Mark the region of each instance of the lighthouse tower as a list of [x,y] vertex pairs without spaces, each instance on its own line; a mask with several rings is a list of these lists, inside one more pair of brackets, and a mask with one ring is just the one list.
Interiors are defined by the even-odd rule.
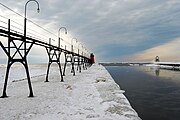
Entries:
[[156,56],[155,58],[155,62],[160,62],[159,56]]

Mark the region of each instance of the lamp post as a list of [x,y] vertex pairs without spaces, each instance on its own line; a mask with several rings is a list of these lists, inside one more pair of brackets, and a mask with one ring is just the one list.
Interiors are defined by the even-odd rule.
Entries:
[[[39,3],[35,0],[30,0],[28,1],[27,1],[25,5],[25,9],[24,22],[24,38],[26,42],[26,23],[27,20],[26,15],[27,7],[28,3],[32,1],[33,2],[37,3],[38,8],[37,9],[38,14],[40,12]],[[25,54],[26,52],[26,43],[24,44]]]
[[65,34],[67,34],[67,29],[65,27],[61,27],[60,29],[59,27],[58,34],[58,46],[60,49],[60,39],[61,41],[60,33],[61,29],[64,29],[65,30]]
[[38,7],[37,10],[38,14],[40,12],[39,3],[35,0],[31,0],[27,1],[25,5],[25,9],[24,22],[24,36],[26,36],[26,24],[27,18],[26,17],[27,13],[26,10],[27,12],[27,7],[28,3],[32,1],[33,2],[37,3]]
[[78,48],[78,64],[77,71],[79,67],[79,72],[81,72],[80,59],[79,47],[80,43],[82,45],[79,41]]
[[77,39],[76,38],[72,38],[71,41],[71,48],[72,50],[71,51],[73,52],[73,40],[76,40],[77,43]]
[[87,49],[85,48],[83,49],[85,50],[84,53],[85,51],[84,56],[87,57]]
[[83,55],[83,49],[84,47],[81,43],[82,47],[82,57]]
[[78,55],[80,55],[79,52],[79,45],[81,44],[82,45],[79,41],[78,48]]

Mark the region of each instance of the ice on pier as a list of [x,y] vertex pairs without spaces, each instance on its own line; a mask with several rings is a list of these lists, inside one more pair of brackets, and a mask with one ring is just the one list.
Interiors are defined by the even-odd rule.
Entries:
[[[96,64],[91,67],[87,70],[83,70],[82,73],[77,73],[75,77],[70,73],[70,69],[67,70],[67,74],[64,78],[64,82],[60,82],[59,70],[53,67],[50,73],[49,80],[51,82],[44,83],[45,79],[45,75],[41,75],[36,77],[31,77],[35,97],[31,98],[27,97],[29,92],[28,90],[27,79],[21,81],[13,82],[11,80],[8,84],[8,88],[7,93],[10,96],[7,98],[0,98],[0,120],[12,120],[17,119],[24,120],[28,119],[35,120],[84,120],[118,120],[140,120],[136,111],[132,108],[126,97],[122,94],[126,91],[120,89],[120,88],[114,81],[110,75],[104,67]],[[1,91],[3,86],[1,82],[0,87]]]

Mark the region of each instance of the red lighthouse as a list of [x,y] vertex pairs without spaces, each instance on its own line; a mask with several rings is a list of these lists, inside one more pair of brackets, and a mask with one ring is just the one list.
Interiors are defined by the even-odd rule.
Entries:
[[90,56],[91,62],[91,64],[94,64],[95,62],[93,53],[92,52]]

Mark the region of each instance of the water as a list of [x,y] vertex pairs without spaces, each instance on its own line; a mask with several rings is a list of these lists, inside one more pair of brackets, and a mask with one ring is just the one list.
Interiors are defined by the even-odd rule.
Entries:
[[[24,67],[20,64],[13,64],[15,65],[11,65],[13,66],[11,67],[8,80],[11,81],[18,80],[22,79],[27,78],[26,73]],[[39,64],[41,65],[29,65],[29,69],[30,75],[31,77],[36,76],[37,76],[41,75],[46,74],[47,65],[43,64]],[[0,64],[0,84],[4,83],[5,76],[6,70],[6,66],[8,65]]]
[[[10,70],[9,74],[8,81],[12,82],[13,81],[20,80],[28,78],[27,77],[25,69],[23,65],[19,63],[15,63],[17,64],[13,64]],[[29,65],[29,69],[30,77],[33,77],[42,75],[46,75],[47,71],[47,64],[29,64],[28,67]],[[0,64],[0,84],[4,83],[5,76],[6,72],[6,67],[8,66],[4,64]],[[52,73],[50,72],[59,71],[59,69],[58,65],[54,63],[55,64],[51,64],[51,65],[49,73],[50,71],[49,75],[50,74]],[[67,65],[67,69],[69,69],[69,65]],[[62,64],[62,68],[63,70],[63,66]]]
[[159,69],[155,68],[134,66],[135,67],[125,66],[117,66],[113,67],[111,66],[107,66],[106,68],[109,72],[115,81],[116,83],[120,85],[121,89],[125,90],[125,96],[127,97],[131,104],[133,108],[137,111],[139,116],[144,120],[180,120],[180,71],[176,71]]

